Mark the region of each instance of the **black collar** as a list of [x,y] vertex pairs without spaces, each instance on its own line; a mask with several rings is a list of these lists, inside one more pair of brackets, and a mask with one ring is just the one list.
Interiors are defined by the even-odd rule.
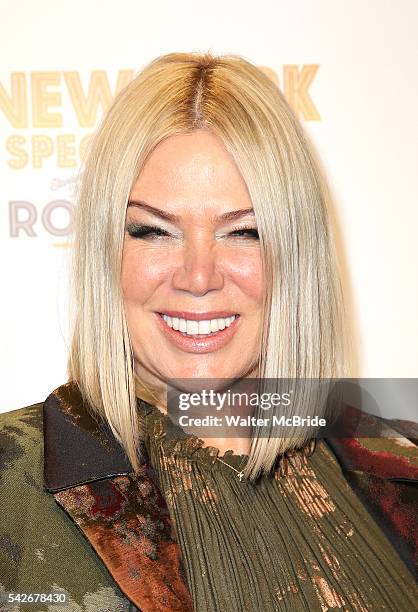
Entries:
[[[44,477],[46,490],[54,492],[88,482],[123,474],[131,474],[133,470],[123,448],[116,439],[108,425],[93,414],[89,406],[84,403],[77,385],[71,382],[61,386],[48,396],[43,406],[44,436]],[[146,457],[145,445],[141,443],[140,451],[144,462]]]

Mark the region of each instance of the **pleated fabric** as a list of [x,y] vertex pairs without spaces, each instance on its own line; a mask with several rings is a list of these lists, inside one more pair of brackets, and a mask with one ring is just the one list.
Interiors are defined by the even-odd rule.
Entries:
[[172,518],[174,534],[181,548],[186,578],[197,612],[241,612],[298,611],[323,612],[340,609],[345,611],[418,610],[418,588],[413,577],[389,541],[348,484],[335,457],[323,440],[318,440],[312,455],[302,453],[287,461],[285,473],[282,465],[271,475],[264,475],[254,483],[244,479],[240,481],[236,472],[222,462],[218,458],[240,471],[249,457],[229,451],[222,455],[214,446],[202,447],[203,441],[195,436],[188,435],[157,408],[141,402],[139,408],[145,423],[146,435],[145,443]]

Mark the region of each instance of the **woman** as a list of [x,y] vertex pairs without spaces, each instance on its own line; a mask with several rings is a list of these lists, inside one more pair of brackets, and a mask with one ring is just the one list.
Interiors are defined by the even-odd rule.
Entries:
[[[174,53],[155,59],[119,94],[101,124],[84,165],[77,211],[73,271],[74,323],[69,361],[69,382],[55,390],[45,402],[3,416],[2,436],[4,449],[1,590],[67,593],[66,610],[329,610],[415,610],[418,592],[412,572],[413,486],[417,448],[406,437],[374,442],[314,440],[311,430],[292,427],[286,437],[274,436],[268,425],[247,438],[229,430],[199,439],[171,422],[167,414],[167,390],[170,384],[182,392],[204,378],[221,390],[223,381],[275,378],[320,379],[345,376],[347,359],[342,302],[328,214],[326,189],[308,141],[278,88],[257,68],[240,57]],[[384,504],[387,495],[400,496],[394,517]],[[309,405],[300,402],[290,409],[306,417]],[[367,497],[369,483],[387,488]]]

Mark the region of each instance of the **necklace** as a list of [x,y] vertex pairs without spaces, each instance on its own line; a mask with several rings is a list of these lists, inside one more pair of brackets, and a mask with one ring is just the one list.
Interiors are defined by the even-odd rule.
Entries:
[[[241,461],[239,467],[239,469],[237,469],[223,460],[219,457],[217,457],[216,460],[219,461],[237,473],[237,477],[241,483],[244,476],[244,472],[240,469],[244,460],[245,460],[245,456]],[[164,449],[162,440],[160,443],[160,449],[163,457],[163,461],[166,462],[167,460]]]
[[[238,469],[238,470],[231,465],[224,461],[219,457],[217,457],[218,462],[219,461],[236,472],[237,473],[237,477],[239,480],[241,482],[244,476],[244,472],[242,470]],[[239,467],[240,468],[244,459],[242,459],[240,464]]]
[[[316,447],[317,439],[313,436],[303,448],[293,449],[284,453],[280,460],[278,467],[276,471],[281,477],[288,473],[290,463],[295,467],[300,470],[303,464],[307,464],[308,457],[310,457],[314,452]],[[217,456],[216,460],[222,463],[235,472],[240,482],[242,482],[244,475],[242,468],[243,460],[244,462],[246,456],[245,454],[237,469]],[[158,434],[154,430],[154,436],[161,439],[165,437],[165,427],[163,424],[163,418],[158,422],[159,428]],[[168,462],[165,454],[162,439],[160,445],[160,450],[165,464]],[[163,416],[165,416],[159,408],[155,406],[153,408]],[[147,404],[147,400],[142,400],[146,402]]]

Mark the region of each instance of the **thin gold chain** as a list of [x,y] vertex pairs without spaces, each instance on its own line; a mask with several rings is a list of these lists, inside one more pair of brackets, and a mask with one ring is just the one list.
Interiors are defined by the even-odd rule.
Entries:
[[[236,468],[224,461],[219,457],[216,458],[216,459],[237,473],[237,476],[240,481],[241,482],[244,476],[244,472],[241,470]],[[162,442],[161,440],[160,447],[162,452],[164,463],[166,463],[166,457]],[[241,467],[242,463],[245,459],[242,459],[239,467]]]
[[[217,460],[221,462],[233,470],[237,473],[237,476],[241,483],[243,476],[244,478],[244,473],[243,471],[238,469],[238,470],[231,465],[221,459],[222,458],[217,457]],[[243,460],[242,459],[239,468],[242,464]]]

